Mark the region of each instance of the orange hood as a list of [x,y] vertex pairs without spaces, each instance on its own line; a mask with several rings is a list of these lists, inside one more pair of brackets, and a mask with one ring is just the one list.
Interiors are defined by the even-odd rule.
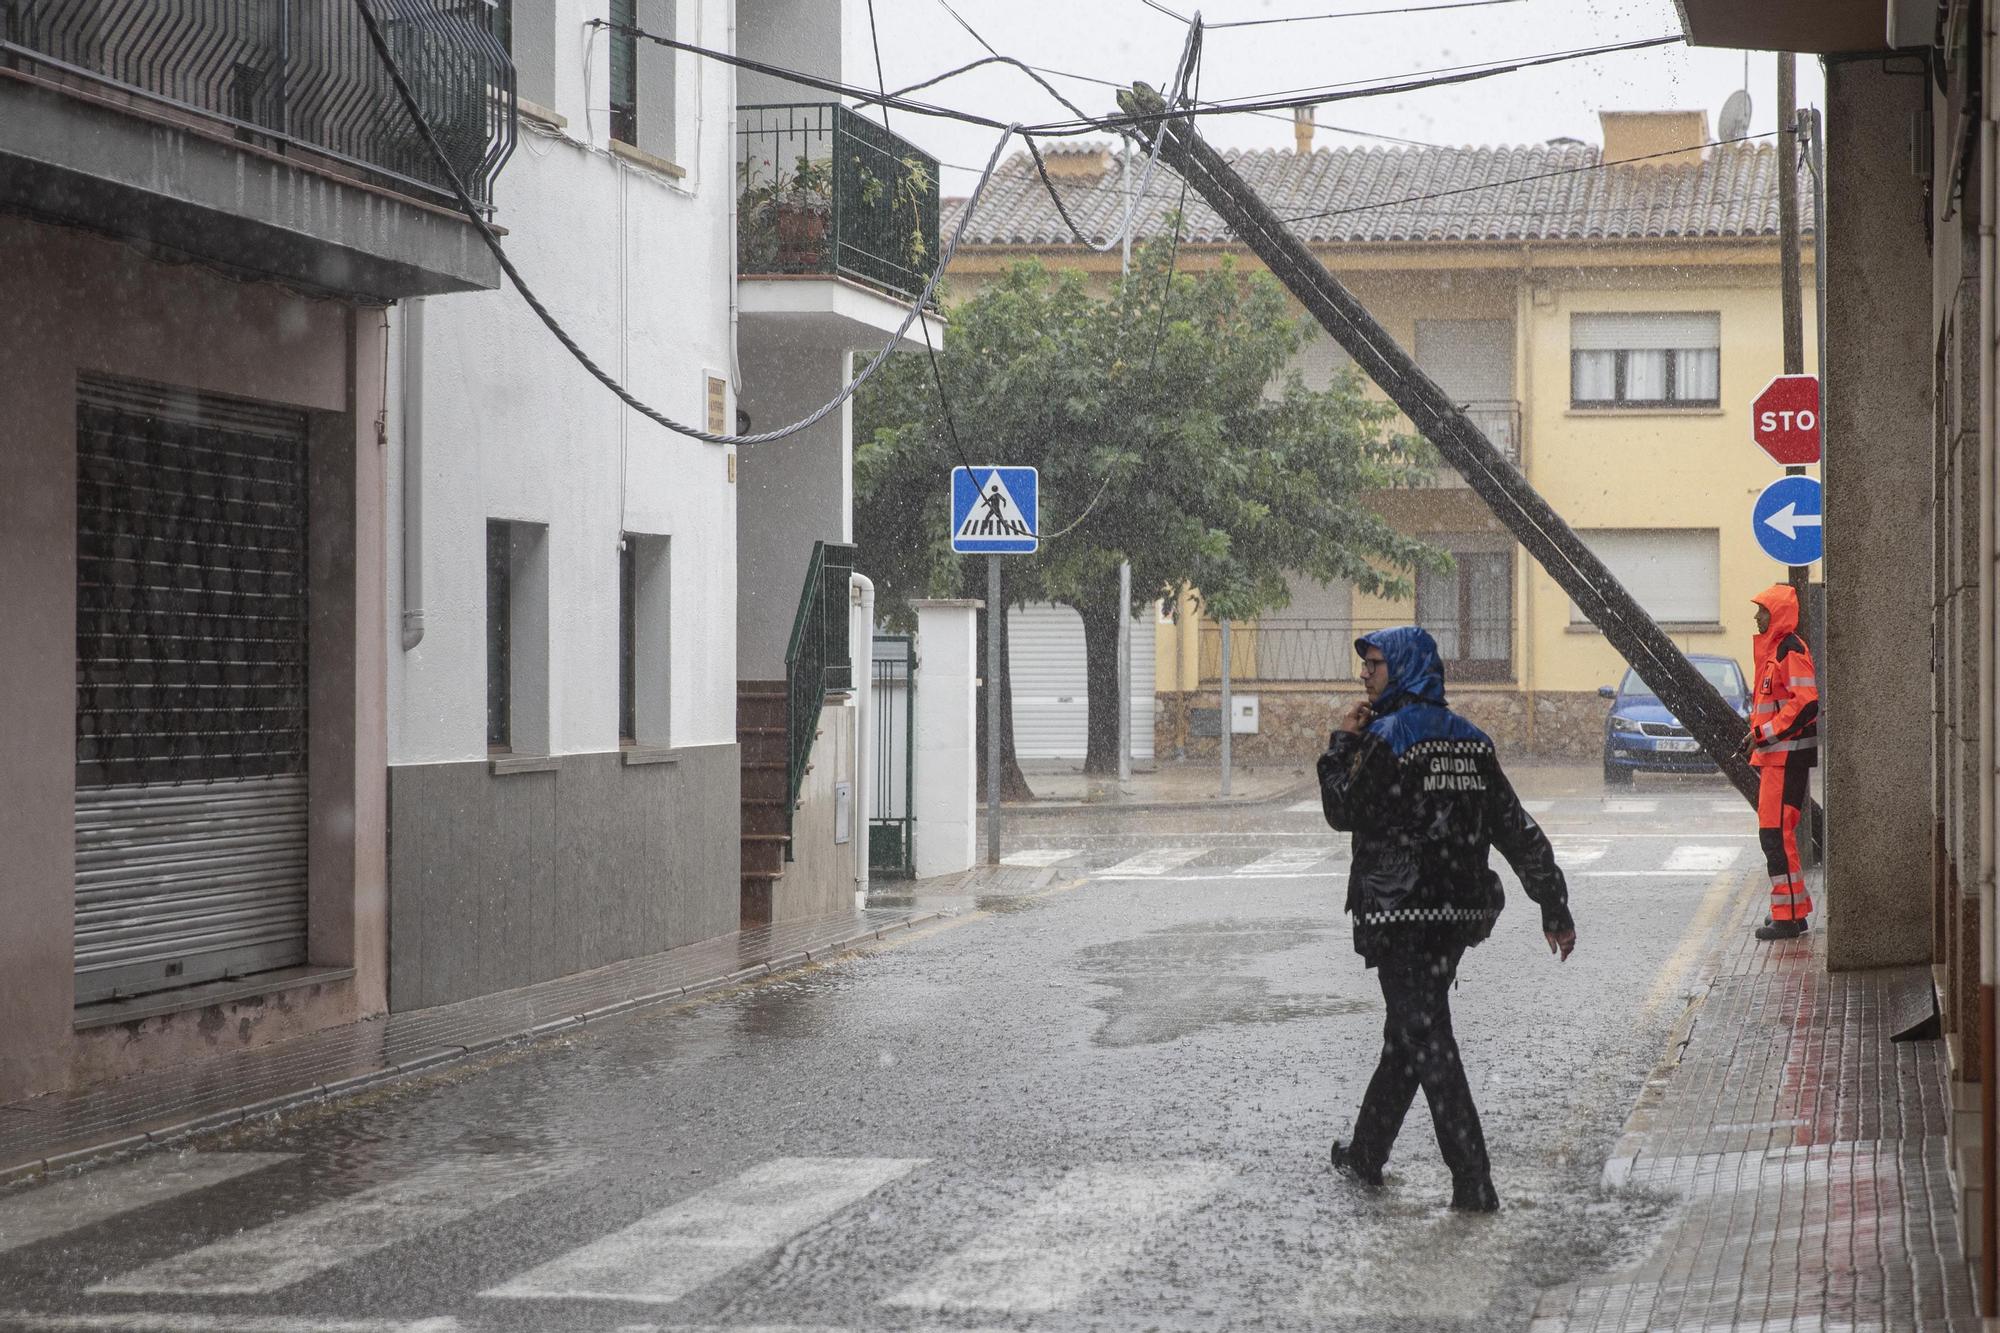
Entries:
[[1785,636],[1797,632],[1800,616],[1796,591],[1788,584],[1776,584],[1759,593],[1752,601],[1769,612],[1770,622],[1767,630],[1755,637],[1755,650],[1757,661],[1761,664],[1775,651],[1775,647]]

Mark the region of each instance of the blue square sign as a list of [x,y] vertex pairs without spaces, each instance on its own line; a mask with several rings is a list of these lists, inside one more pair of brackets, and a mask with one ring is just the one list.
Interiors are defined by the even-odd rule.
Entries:
[[956,467],[952,474],[952,551],[967,554],[1012,554],[1035,553],[1039,545],[1037,469],[1030,467],[991,466],[974,468]]

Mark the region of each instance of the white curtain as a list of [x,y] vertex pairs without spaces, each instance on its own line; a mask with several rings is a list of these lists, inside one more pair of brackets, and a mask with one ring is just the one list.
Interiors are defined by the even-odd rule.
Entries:
[[1458,570],[1446,572],[1424,571],[1419,574],[1417,592],[1417,615],[1419,624],[1432,634],[1437,643],[1441,657],[1448,662],[1459,658],[1459,627]]
[[1676,360],[1676,398],[1681,401],[1700,402],[1719,402],[1719,349],[1709,348],[1680,350],[1674,353]]
[[1476,555],[1460,555],[1459,560],[1463,577],[1469,582],[1470,626],[1468,659],[1485,662],[1505,661],[1509,658],[1511,618],[1509,557],[1505,554],[1483,553]]
[[1653,402],[1665,400],[1667,396],[1666,376],[1668,352],[1661,350],[1632,350],[1625,353],[1625,382],[1623,400],[1631,402]]
[[1611,350],[1579,350],[1572,355],[1573,373],[1572,402],[1609,402],[1615,399],[1616,352]]

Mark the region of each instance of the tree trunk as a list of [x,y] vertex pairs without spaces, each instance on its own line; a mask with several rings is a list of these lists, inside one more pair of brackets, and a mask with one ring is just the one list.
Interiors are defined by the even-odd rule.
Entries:
[[1127,622],[1115,602],[1075,605],[1083,621],[1086,653],[1087,715],[1087,745],[1085,767],[1086,774],[1116,775],[1118,771],[1119,707],[1127,706],[1126,685],[1118,680],[1117,665],[1118,635]]
[[[978,614],[977,661],[976,670],[982,681],[986,674],[988,625],[998,625],[1000,636],[1000,670],[997,682],[987,682],[977,695],[977,749],[976,762],[978,797],[982,805],[987,799],[987,716],[986,689],[997,687],[1000,693],[1001,796],[1003,801],[1033,800],[1034,796],[1016,757],[1011,690],[1011,657],[1009,632],[1004,607],[997,612],[990,608]],[[967,560],[966,596],[984,600],[986,571],[984,559]]]

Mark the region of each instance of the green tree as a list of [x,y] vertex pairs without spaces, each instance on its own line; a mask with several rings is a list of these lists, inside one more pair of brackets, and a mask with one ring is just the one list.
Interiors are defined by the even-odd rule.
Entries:
[[[899,357],[856,398],[855,523],[860,567],[875,580],[884,614],[902,618],[913,596],[984,596],[984,561],[949,552],[947,473],[958,460],[951,434],[974,465],[1030,465],[1040,469],[1042,548],[1037,555],[1005,558],[1006,602],[1053,601],[1077,609],[1084,624],[1089,692],[1087,772],[1115,772],[1119,690],[1115,666],[1117,635],[1132,613],[1185,585],[1199,589],[1209,615],[1240,620],[1286,605],[1288,570],[1390,596],[1408,596],[1411,570],[1444,565],[1443,554],[1396,531],[1367,502],[1371,492],[1418,483],[1430,473],[1431,455],[1421,440],[1391,432],[1395,409],[1365,396],[1352,372],[1325,388],[1309,388],[1286,364],[1305,338],[1306,324],[1273,279],[1223,264],[1200,274],[1172,273],[1166,245],[1150,244],[1103,300],[1088,293],[1081,275],[1023,262],[950,312],[949,332],[936,362],[951,420],[945,418],[928,356]],[[1006,794],[1025,792],[1012,752],[1010,696],[1002,678]],[[1133,604],[1119,606],[1117,569],[1131,562]]]

